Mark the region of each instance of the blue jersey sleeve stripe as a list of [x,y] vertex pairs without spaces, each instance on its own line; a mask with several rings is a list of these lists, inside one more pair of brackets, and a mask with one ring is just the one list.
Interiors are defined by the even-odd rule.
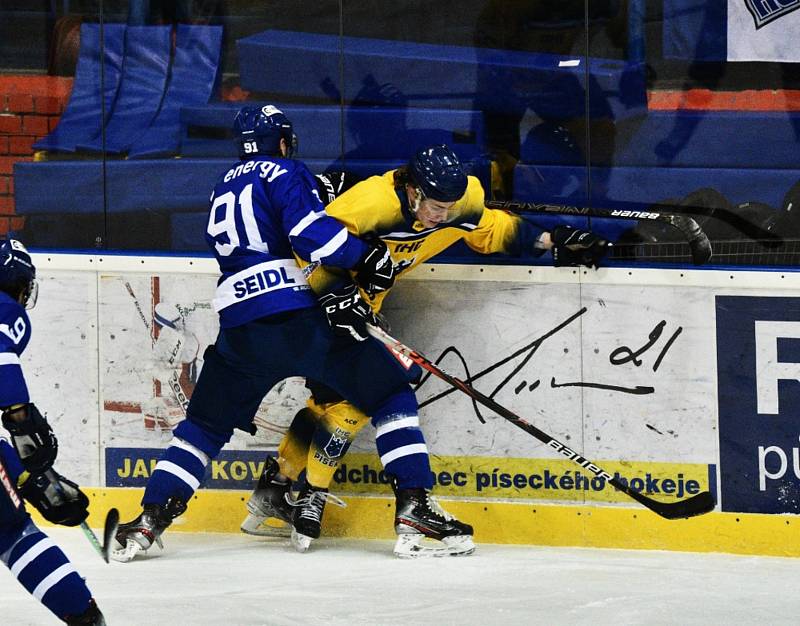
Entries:
[[348,238],[348,233],[347,229],[343,227],[338,233],[323,246],[311,252],[310,259],[311,262],[322,261],[333,254],[344,245]]
[[15,365],[19,366],[20,364],[19,355],[12,353],[6,352],[4,353],[0,353],[0,366],[5,365]]
[[319,211],[317,212],[311,211],[292,228],[289,233],[289,237],[295,237],[301,234],[311,224],[325,215],[325,211]]

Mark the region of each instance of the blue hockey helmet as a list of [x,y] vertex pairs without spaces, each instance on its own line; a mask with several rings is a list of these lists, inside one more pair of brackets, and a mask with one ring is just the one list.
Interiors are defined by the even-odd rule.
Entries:
[[259,156],[281,156],[280,145],[280,140],[284,139],[288,148],[287,157],[291,157],[296,150],[298,142],[291,123],[282,111],[271,105],[260,107],[247,106],[240,109],[234,120],[233,127],[235,141],[239,149],[239,156],[243,159]]
[[463,196],[467,187],[467,177],[457,155],[446,145],[442,144],[427,147],[419,150],[409,162],[408,171],[413,183],[422,193],[425,198],[446,202],[455,202]]
[[13,239],[0,240],[0,291],[4,292],[29,309],[35,305],[38,292],[36,280],[36,271],[31,256],[20,241]]

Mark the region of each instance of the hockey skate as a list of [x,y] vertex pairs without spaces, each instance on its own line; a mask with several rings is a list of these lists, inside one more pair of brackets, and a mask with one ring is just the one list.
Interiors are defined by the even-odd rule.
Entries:
[[186,507],[185,503],[174,498],[170,498],[165,506],[154,504],[145,504],[141,514],[131,522],[120,524],[114,540],[114,545],[109,555],[113,560],[121,562],[129,562],[141,552],[145,552],[155,543],[163,550],[163,544],[160,537],[166,528],[171,524],[173,519],[185,511]]
[[[461,522],[446,512],[426,489],[397,489],[393,483],[396,499],[395,530],[398,536],[394,549],[394,555],[404,558],[455,556],[465,556],[473,553],[475,549],[472,537],[474,529],[469,525]],[[441,545],[426,545],[422,542],[427,539],[437,540]]]
[[64,620],[68,626],[106,626],[106,622],[103,615],[100,611],[94,599],[91,599],[88,607],[81,615],[69,615],[64,618]]
[[312,541],[321,535],[321,523],[325,505],[328,500],[341,507],[347,506],[341,499],[329,493],[327,489],[316,488],[306,483],[296,500],[291,503],[296,508],[293,513],[291,544],[297,551],[302,553],[307,551]]
[[275,457],[268,457],[265,464],[257,485],[247,503],[248,517],[241,523],[240,530],[245,533],[260,536],[283,537],[290,537],[293,511],[292,507],[287,500],[291,485],[289,479],[277,479],[280,469]]

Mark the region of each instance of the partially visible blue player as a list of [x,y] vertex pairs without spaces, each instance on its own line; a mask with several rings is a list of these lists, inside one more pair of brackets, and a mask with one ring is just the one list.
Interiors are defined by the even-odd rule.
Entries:
[[[298,375],[323,383],[367,413],[387,421],[417,419],[417,403],[404,367],[379,343],[366,337],[365,323],[372,320],[371,308],[360,298],[359,285],[369,294],[389,290],[394,280],[394,270],[386,245],[379,240],[368,243],[349,233],[341,223],[326,215],[314,178],[304,164],[291,158],[296,141],[290,121],[275,107],[245,107],[235,116],[234,129],[241,157],[218,181],[211,196],[206,238],[222,270],[213,303],[221,321],[217,341],[205,351],[203,367],[184,419],[175,430],[173,439],[157,465],[145,489],[142,514],[119,528],[114,558],[126,562],[153,545],[175,517],[183,513],[204,476],[208,464],[230,439],[235,428],[256,433],[252,420],[264,396],[279,380]],[[320,264],[354,270],[357,283],[346,281],[317,298],[308,285],[307,275]],[[310,263],[305,272],[299,268],[295,254]]]
[[0,559],[26,589],[60,619],[71,625],[104,625],[105,621],[86,584],[62,550],[34,524],[26,510],[24,500],[33,505],[49,522],[70,526],[78,525],[88,517],[88,499],[75,484],[56,473],[52,468],[57,452],[57,440],[47,421],[31,401],[20,363],[20,357],[31,338],[31,324],[25,309],[35,306],[37,291],[34,265],[23,244],[15,239],[0,240],[0,408],[3,425],[12,436],[12,444],[0,437]]

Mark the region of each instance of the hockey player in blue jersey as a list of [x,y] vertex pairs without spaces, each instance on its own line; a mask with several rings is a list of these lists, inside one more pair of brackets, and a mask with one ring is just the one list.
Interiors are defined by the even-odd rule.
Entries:
[[47,421],[31,401],[20,363],[20,357],[30,341],[31,325],[26,310],[34,307],[37,294],[34,265],[23,244],[15,239],[0,240],[0,408],[3,426],[11,435],[11,443],[0,437],[0,559],[26,589],[60,619],[71,625],[101,625],[105,622],[85,582],[59,547],[34,524],[25,508],[25,501],[33,505],[49,522],[70,526],[78,525],[88,517],[88,499],[74,483],[56,473],[53,467],[58,447],[57,440]]
[[[304,470],[302,494],[327,493],[335,472],[357,432],[369,421],[375,426],[376,446],[385,472],[390,478],[395,494],[395,530],[398,536],[394,551],[400,557],[469,555],[475,548],[471,540],[472,527],[447,513],[431,493],[434,486],[427,446],[419,422],[413,419],[386,423],[364,414],[316,381],[307,382],[313,396],[296,416],[278,448],[278,458],[268,456],[256,487],[247,504],[248,516],[241,529],[252,534],[276,534],[276,526],[262,523],[270,517],[290,524],[294,545],[298,536],[313,539],[320,536],[325,499],[309,497],[300,512],[287,506],[287,495]],[[558,225],[551,233],[507,212],[486,208],[483,189],[477,178],[467,175],[454,152],[446,144],[422,147],[405,166],[357,183],[328,204],[325,212],[344,224],[351,233],[372,233],[388,245],[398,279],[460,240],[480,254],[539,255],[551,249],[555,264],[597,265],[607,250],[608,242],[591,232]],[[324,293],[341,278],[335,269],[319,268],[310,275],[309,282],[316,293]],[[389,290],[373,295],[363,294],[377,314]]]
[[[298,375],[326,384],[367,413],[386,421],[416,419],[417,403],[404,367],[379,343],[366,337],[365,323],[372,320],[372,312],[360,295],[359,286],[369,293],[383,292],[393,284],[394,270],[383,242],[365,242],[349,233],[343,225],[326,214],[311,173],[303,163],[290,158],[297,141],[289,121],[276,107],[244,107],[235,117],[234,128],[241,159],[222,174],[211,195],[206,239],[222,270],[213,302],[221,323],[216,342],[205,350],[203,368],[183,420],[175,430],[173,439],[154,469],[142,498],[143,512],[134,520],[119,526],[113,558],[126,562],[156,542],[175,517],[183,513],[204,476],[208,464],[230,439],[235,428],[254,433],[253,417],[264,396],[279,380]],[[354,270],[355,283],[348,278],[318,298],[308,285],[307,275],[320,264]],[[310,264],[304,273],[295,259],[295,254]]]

